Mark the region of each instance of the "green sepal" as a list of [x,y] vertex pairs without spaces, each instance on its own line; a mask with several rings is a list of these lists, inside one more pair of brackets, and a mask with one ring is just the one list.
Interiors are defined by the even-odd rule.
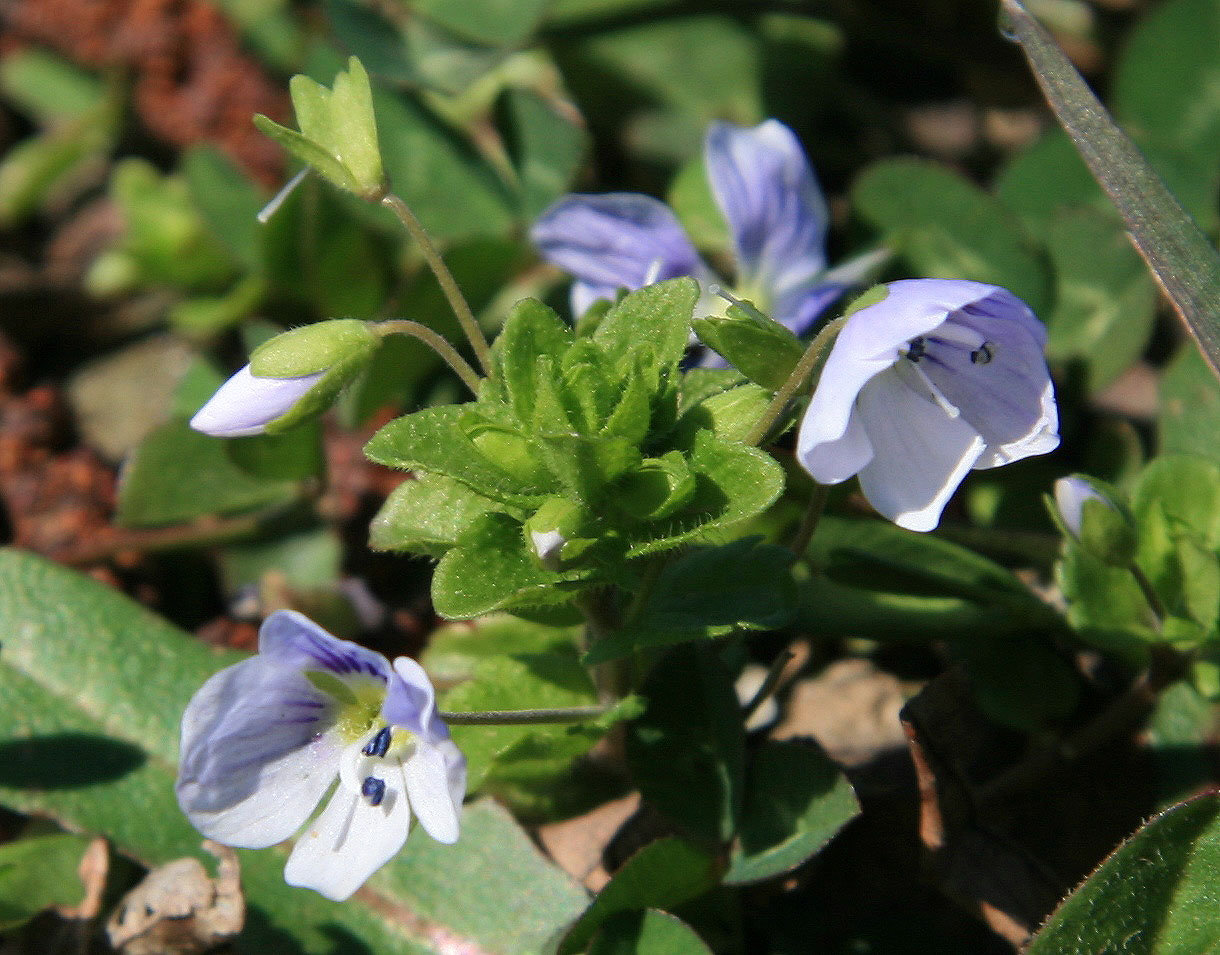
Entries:
[[624,373],[632,360],[630,356],[646,344],[654,348],[656,365],[676,368],[684,355],[689,339],[690,327],[695,305],[699,297],[699,286],[693,279],[684,277],[665,281],[631,292],[609,310],[591,336],[619,365]]
[[805,348],[797,337],[784,326],[752,311],[734,305],[728,309],[726,316],[716,316],[694,320],[693,327],[699,338],[749,379],[772,391],[778,390],[790,376],[803,355]]
[[257,377],[287,378],[313,374],[349,362],[363,363],[369,359],[381,340],[371,330],[366,322],[355,319],[337,319],[315,323],[290,330],[265,342],[253,351],[250,357],[250,371]]
[[466,411],[459,419],[459,427],[476,450],[486,461],[523,484],[543,490],[553,490],[555,481],[540,459],[535,443],[518,429],[487,417],[479,410]]
[[261,115],[255,117],[255,125],[289,152],[338,187],[367,199],[378,200],[387,192],[387,183],[383,170],[369,78],[359,60],[354,56],[349,59],[347,72],[338,72],[331,90],[302,75],[294,76],[290,82],[290,91],[300,132],[282,126]]

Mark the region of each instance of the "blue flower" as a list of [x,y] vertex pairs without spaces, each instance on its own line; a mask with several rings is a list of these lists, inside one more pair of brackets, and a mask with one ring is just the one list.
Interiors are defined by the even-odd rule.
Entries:
[[[880,261],[876,253],[863,256],[830,271],[826,268],[825,245],[829,216],[826,203],[795,135],[779,121],[769,120],[750,130],[719,121],[710,125],[705,142],[705,165],[712,193],[731,231],[738,272],[736,291],[798,335],[808,330],[820,314]],[[578,316],[598,299],[613,299],[620,288],[635,289],[676,276],[694,276],[706,288],[719,282],[710,268],[704,263],[669,207],[652,197],[630,193],[564,196],[544,212],[531,231],[531,238],[545,259],[573,274],[572,309]],[[710,313],[714,307],[709,296],[700,306],[701,315]]]
[[190,425],[194,430],[217,437],[240,437],[265,433],[268,425],[289,414],[325,377],[325,372],[285,378],[263,377],[253,376],[248,363],[224,383],[200,410],[191,418]]
[[[199,832],[225,845],[257,849],[277,844],[302,829],[284,870],[288,884],[311,888],[331,899],[344,900],[400,850],[407,836],[412,811],[430,836],[445,844],[457,841],[466,780],[465,760],[436,711],[434,688],[418,663],[402,656],[391,664],[378,653],[332,636],[297,612],[283,611],[271,615],[260,629],[259,654],[214,674],[191,699],[182,718],[181,757],[176,790],[180,806]],[[339,781],[321,814],[309,819],[338,776]]]
[[834,485],[858,474],[862,491],[879,512],[907,529],[926,531],[935,528],[947,501],[970,469],[990,468],[1054,450],[1059,444],[1057,405],[1043,352],[1047,332],[1031,310],[1010,292],[996,286],[961,280],[917,279],[894,282],[862,297],[835,341],[799,430],[797,460],[821,483]]

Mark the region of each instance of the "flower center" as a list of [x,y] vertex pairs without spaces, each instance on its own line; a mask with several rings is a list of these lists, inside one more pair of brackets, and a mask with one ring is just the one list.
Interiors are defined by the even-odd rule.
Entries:
[[401,772],[401,763],[415,752],[416,736],[404,727],[381,724],[374,727],[346,746],[341,754],[339,772],[341,783],[347,790],[367,800],[371,806],[379,806],[386,797],[388,780],[392,784],[395,778],[392,774]]

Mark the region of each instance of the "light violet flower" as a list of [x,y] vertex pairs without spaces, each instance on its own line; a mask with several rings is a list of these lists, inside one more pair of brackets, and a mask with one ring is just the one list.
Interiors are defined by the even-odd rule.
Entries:
[[1079,538],[1081,534],[1085,501],[1097,500],[1110,506],[1106,498],[1085,479],[1073,476],[1069,476],[1055,481],[1053,486],[1054,502],[1064,525],[1073,536]]
[[[445,844],[457,841],[466,780],[465,760],[436,711],[434,690],[420,664],[401,656],[391,665],[381,654],[332,636],[297,612],[283,611],[271,615],[260,629],[259,654],[216,673],[195,693],[182,718],[181,759],[176,791],[181,808],[201,833],[225,845],[259,849],[280,843],[304,827],[287,862],[284,877],[290,885],[312,888],[330,899],[344,900],[403,847],[413,812],[430,836]],[[338,776],[338,782],[322,813],[309,819]]]
[[[824,245],[829,217],[826,203],[795,135],[779,121],[769,120],[752,129],[719,122],[710,125],[705,142],[705,167],[714,197],[730,229],[737,263],[737,293],[799,335],[808,330],[820,314],[880,261],[877,253],[866,255],[827,271]],[[543,258],[573,274],[572,309],[577,316],[599,299],[613,299],[620,288],[632,290],[676,276],[694,276],[706,290],[720,281],[701,259],[670,208],[654,198],[632,192],[597,195],[571,195],[561,198],[542,214],[530,233]],[[710,314],[713,300],[706,294],[699,313]]]
[[325,376],[325,372],[287,378],[257,377],[251,373],[250,366],[246,365],[225,382],[212,397],[191,419],[190,426],[195,430],[217,437],[242,437],[264,433],[268,425],[291,412]]
[[1059,443],[1057,405],[1043,353],[1046,330],[1028,307],[1004,288],[965,280],[917,279],[894,282],[877,290],[883,297],[851,312],[829,355],[799,431],[796,457],[818,482],[834,485],[858,473],[863,493],[879,512],[908,530],[927,531],[937,526],[944,506],[970,469],[990,468],[1055,449]]

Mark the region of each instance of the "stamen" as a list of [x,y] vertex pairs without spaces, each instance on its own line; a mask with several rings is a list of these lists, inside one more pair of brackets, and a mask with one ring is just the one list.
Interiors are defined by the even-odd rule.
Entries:
[[391,728],[387,726],[381,728],[373,738],[362,748],[361,752],[365,755],[380,758],[385,756],[391,742]]
[[929,393],[930,398],[951,418],[958,418],[961,412],[944,394],[936,385],[917,362],[897,364],[896,368],[905,368],[914,373]]
[[370,805],[374,807],[378,806],[384,799],[386,789],[386,785],[384,781],[374,776],[370,776],[365,778],[361,786],[361,795],[367,798]]
[[970,353],[971,363],[978,364],[989,364],[994,358],[994,344],[986,340],[981,346]]
[[921,335],[909,341],[904,356],[912,362],[917,362],[926,355],[926,341]]

